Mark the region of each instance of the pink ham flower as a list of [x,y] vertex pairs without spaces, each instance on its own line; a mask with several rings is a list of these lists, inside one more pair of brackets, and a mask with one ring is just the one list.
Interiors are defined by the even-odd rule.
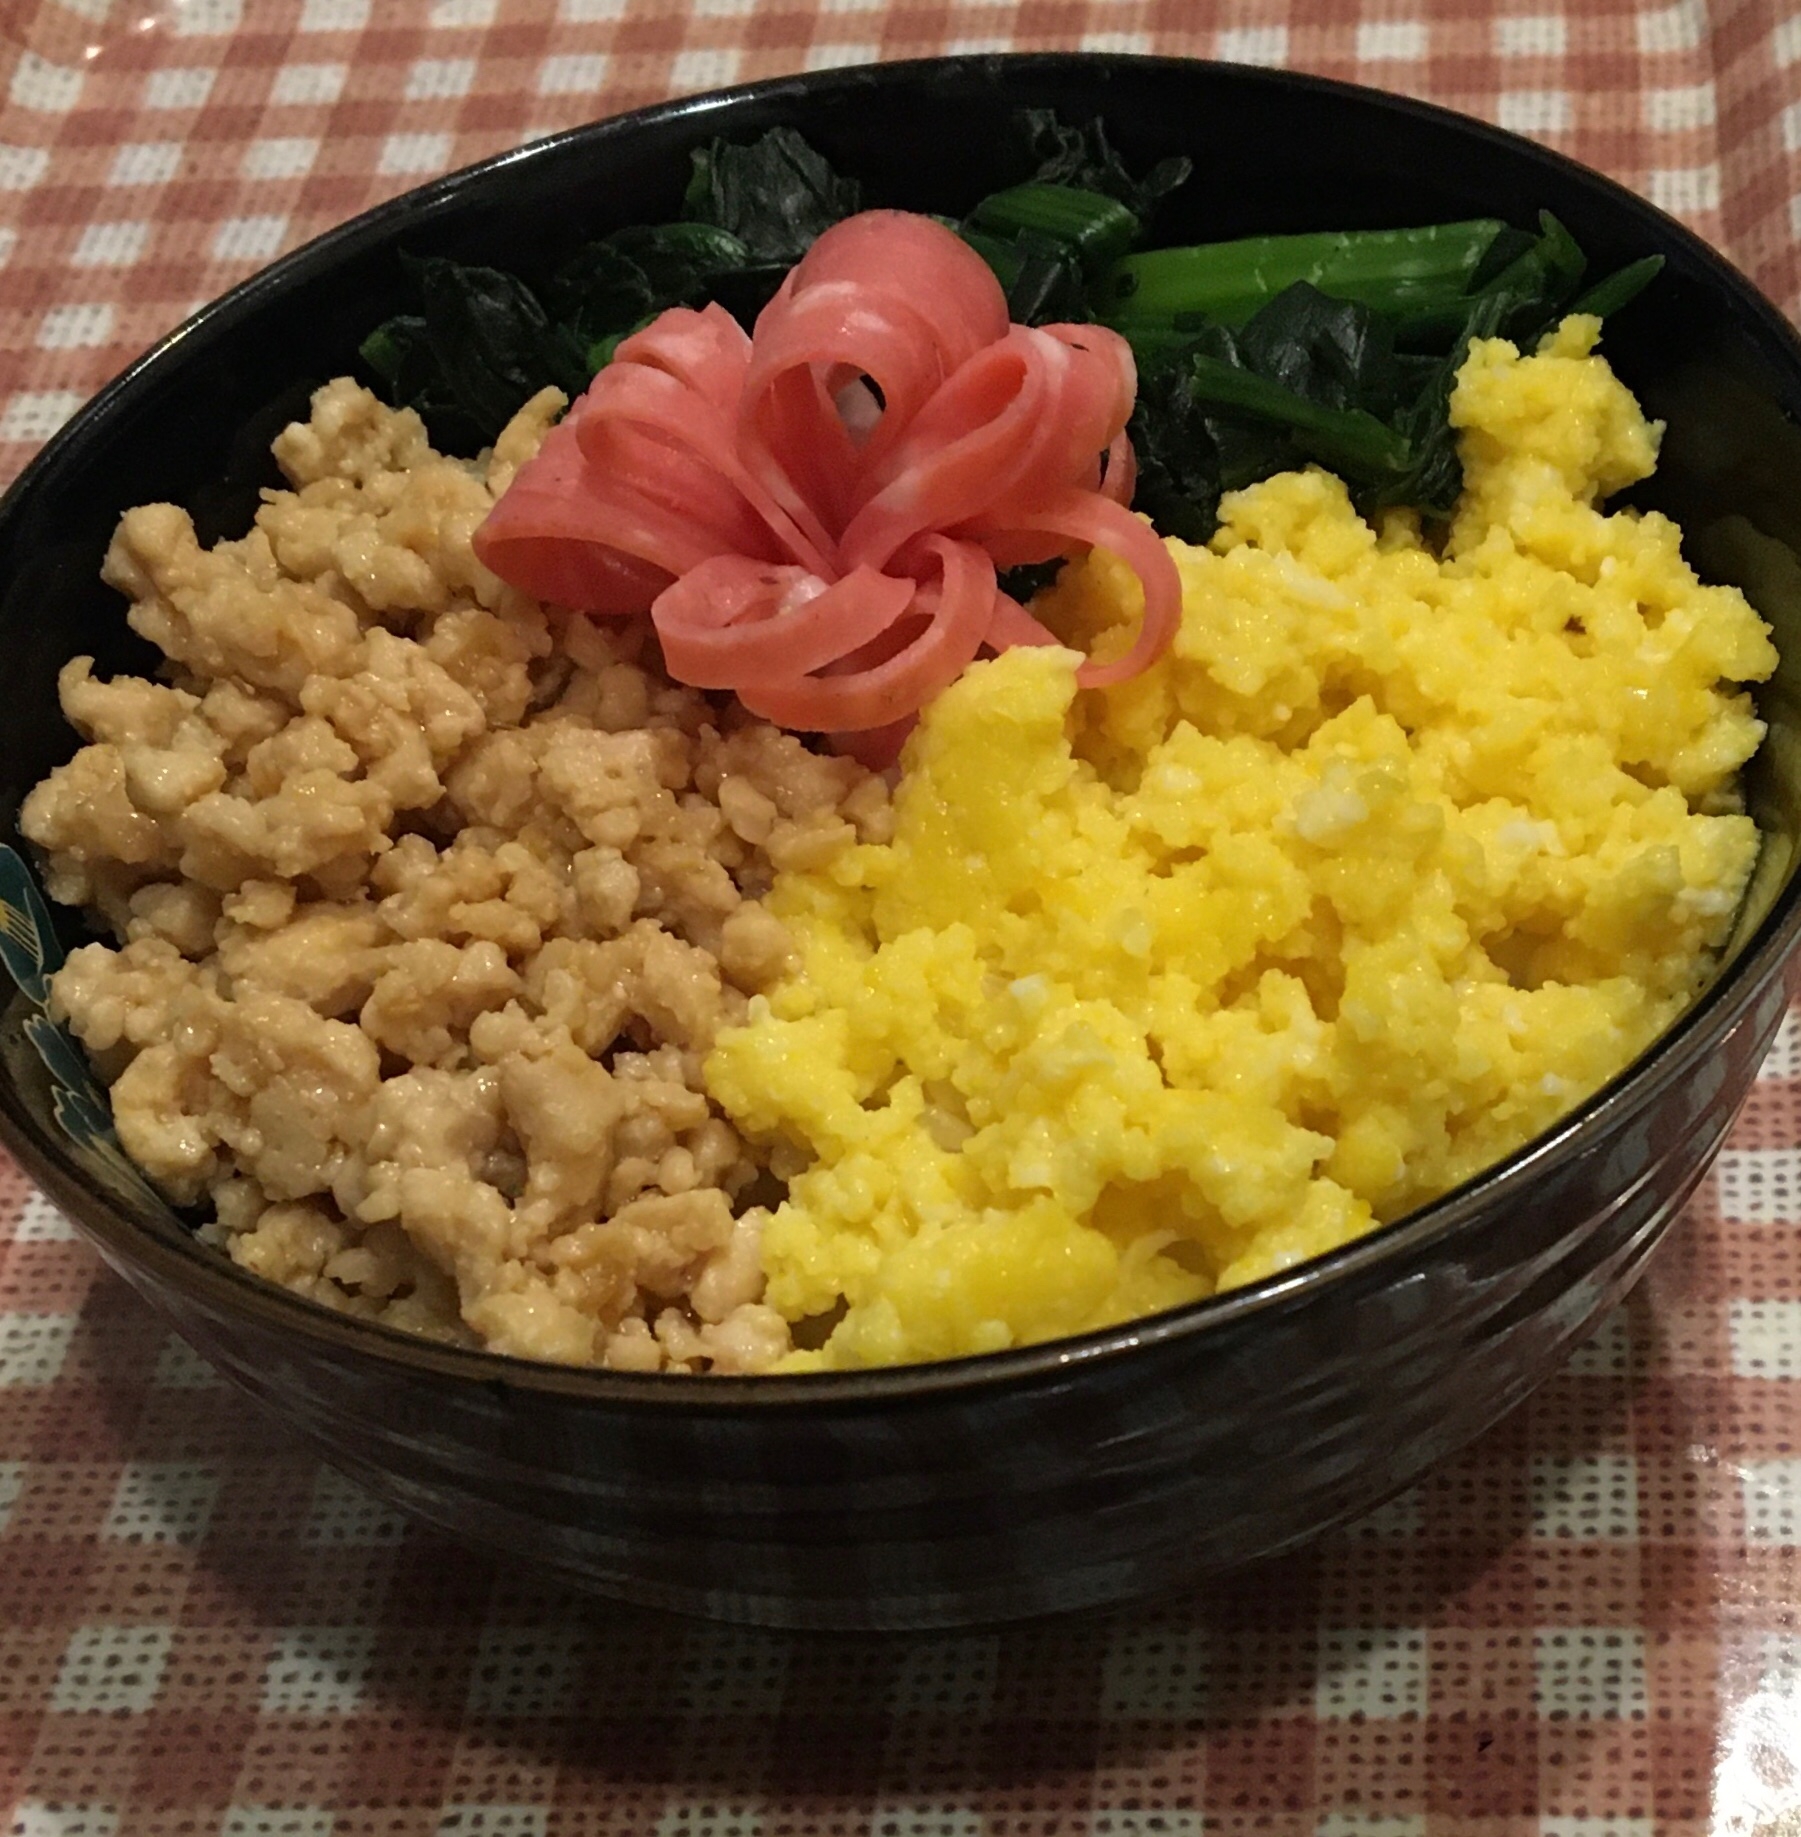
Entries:
[[1137,384],[1131,349],[1115,332],[1094,325],[1013,326],[993,272],[958,236],[926,216],[871,210],[822,234],[759,317],[750,338],[721,307],[670,309],[626,341],[499,501],[474,538],[477,555],[496,575],[536,597],[595,615],[650,611],[672,676],[695,687],[731,690],[751,712],[791,729],[835,733],[864,758],[889,759],[920,709],[981,653],[1054,638],[997,584],[997,570],[1092,545],[1121,555],[1143,583],[1144,618],[1126,655],[1078,671],[1084,687],[1120,682],[1150,666],[1172,640],[1180,614],[1180,580],[1162,541],[1127,508],[1135,465],[1125,432]]

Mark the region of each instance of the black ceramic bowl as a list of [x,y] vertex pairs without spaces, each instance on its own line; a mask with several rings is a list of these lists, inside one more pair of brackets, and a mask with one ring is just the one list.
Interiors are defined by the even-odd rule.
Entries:
[[808,1627],[921,1627],[1000,1619],[1106,1602],[1286,1549],[1392,1494],[1517,1404],[1630,1284],[1719,1146],[1785,1006],[1783,971],[1801,922],[1791,868],[1801,834],[1801,726],[1792,692],[1801,659],[1801,344],[1768,302],[1697,239],[1622,189],[1539,147],[1418,104],[1320,81],[1204,64],[1094,56],[960,59],[815,75],[665,106],[574,132],[424,188],[323,237],[206,310],[88,405],[0,506],[0,634],[12,684],[0,756],[0,803],[10,827],[25,789],[72,751],[52,679],[71,653],[95,652],[104,671],[146,662],[96,571],[116,515],[146,499],[186,503],[210,538],[248,525],[272,435],[401,300],[400,247],[542,272],[574,238],[674,213],[692,146],[791,122],[865,183],[872,202],[954,211],[999,181],[1006,110],[1027,103],[1104,119],[1131,161],[1190,153],[1199,172],[1160,226],[1170,239],[1557,212],[1604,270],[1656,250],[1669,262],[1657,286],[1609,329],[1612,361],[1669,428],[1664,465],[1645,499],[1679,516],[1702,567],[1749,590],[1790,661],[1763,699],[1772,734],[1750,777],[1767,842],[1755,895],[1725,969],[1702,1001],[1628,1073],[1511,1161],[1409,1219],[1281,1278],[1132,1326],[1028,1351],[870,1375],[707,1381],[562,1370],[440,1348],[343,1319],[237,1272],[140,1190],[107,1153],[74,1061],[38,1011],[40,946],[29,918],[0,928],[0,950],[26,984],[0,1026],[0,1135],[109,1260],[222,1370],[371,1490],[430,1523],[611,1594],[727,1618]]

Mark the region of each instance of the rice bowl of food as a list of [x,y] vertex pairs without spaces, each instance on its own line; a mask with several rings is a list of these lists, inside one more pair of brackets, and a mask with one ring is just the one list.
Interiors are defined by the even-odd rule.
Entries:
[[[1387,1495],[1515,1402],[1630,1282],[1717,1146],[1781,1011],[1791,911],[1783,518],[1741,435],[1789,442],[1801,360],[1776,314],[1695,240],[1592,173],[1456,118],[1326,83],[1152,60],[1032,57],[829,74],[607,122],[427,188],[276,264],[115,383],[21,480],[0,523],[1,604],[33,693],[7,761],[10,806],[58,920],[14,861],[4,1117],[25,1164],[206,1353],[377,1490],[430,1520],[635,1599],[788,1624],[940,1624],[1104,1601],[1282,1548]],[[745,224],[736,149],[774,151],[808,194],[775,231]],[[1322,195],[1268,152],[1301,109],[1359,149]],[[967,171],[895,157],[906,144],[974,146]],[[210,351],[233,404],[183,397]],[[569,195],[597,202],[555,242],[542,229]]]

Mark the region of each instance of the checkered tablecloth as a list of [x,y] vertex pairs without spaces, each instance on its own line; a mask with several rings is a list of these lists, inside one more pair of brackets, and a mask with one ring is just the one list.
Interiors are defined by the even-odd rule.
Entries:
[[[0,1166],[0,1828],[18,1837],[574,1837],[1187,1837],[1230,1830],[1290,1837],[1754,1837],[1801,1832],[1801,1032],[1789,1023],[1713,1180],[1640,1291],[1565,1371],[1480,1446],[1353,1531],[1231,1586],[1103,1617],[946,1639],[792,1638],[691,1625],[574,1598],[418,1532],[300,1454],[167,1333],[10,1167]],[[17,0],[0,10],[0,472],[9,477],[91,390],[193,307],[276,254],[385,195],[543,133],[665,96],[786,71],[953,50],[1072,47],[1192,54],[1306,68],[1430,97],[1539,137],[1622,177],[1722,246],[1792,312],[1801,306],[1801,12],[1768,0],[991,0]]]

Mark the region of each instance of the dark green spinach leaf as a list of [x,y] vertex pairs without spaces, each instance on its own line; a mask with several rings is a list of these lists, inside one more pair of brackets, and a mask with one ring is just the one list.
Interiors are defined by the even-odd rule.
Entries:
[[[1195,544],[1205,543],[1216,529],[1224,463],[1214,420],[1199,397],[1187,368],[1175,360],[1140,370],[1137,398],[1129,429],[1138,467],[1133,507],[1147,515],[1158,532]],[[1277,452],[1271,448],[1250,461],[1253,469],[1268,459],[1272,470],[1281,469]]]
[[1050,110],[1016,110],[1011,123],[1025,159],[1036,164],[1027,181],[983,197],[957,228],[991,265],[1006,292],[1011,319],[1029,325],[1092,320],[1089,286],[1140,241],[1160,200],[1189,176],[1192,163],[1185,158],[1164,159],[1141,179],[1134,179],[1112,146],[1099,119],[1082,128],[1066,126]]
[[787,268],[797,261],[826,228],[863,208],[859,183],[840,174],[793,129],[778,126],[747,146],[735,146],[718,139],[694,154],[692,174],[684,200],[683,216],[690,222],[714,227],[736,238],[755,262]]
[[[627,228],[579,248],[544,285],[542,297],[517,276],[435,257],[402,259],[419,295],[420,310],[388,320],[364,341],[361,355],[395,400],[418,409],[441,444],[462,451],[491,442],[522,402],[549,383],[579,395],[623,338],[671,306],[720,302],[748,327],[787,272],[824,229],[862,207],[860,186],[838,173],[792,129],[776,128],[747,146],[717,141],[696,154],[682,220]],[[1027,285],[1045,285],[1035,268]]]
[[999,589],[1023,605],[1055,581],[1065,565],[1065,558],[1057,557],[1045,562],[1022,564],[999,572],[996,579]]
[[591,375],[581,343],[569,328],[551,319],[532,290],[515,277],[494,269],[455,263],[442,257],[400,258],[418,292],[422,312],[389,321],[364,341],[360,354],[401,400],[419,409],[438,435],[454,445],[491,440],[526,398],[548,384],[579,393]]
[[1134,179],[1108,137],[1104,123],[1097,117],[1081,128],[1062,121],[1052,109],[1020,109],[1013,116],[1014,131],[1032,165],[1029,182],[1097,192],[1124,205],[1143,224],[1148,224],[1162,200],[1187,180],[1192,171],[1192,161],[1182,155],[1159,160],[1142,178]]

